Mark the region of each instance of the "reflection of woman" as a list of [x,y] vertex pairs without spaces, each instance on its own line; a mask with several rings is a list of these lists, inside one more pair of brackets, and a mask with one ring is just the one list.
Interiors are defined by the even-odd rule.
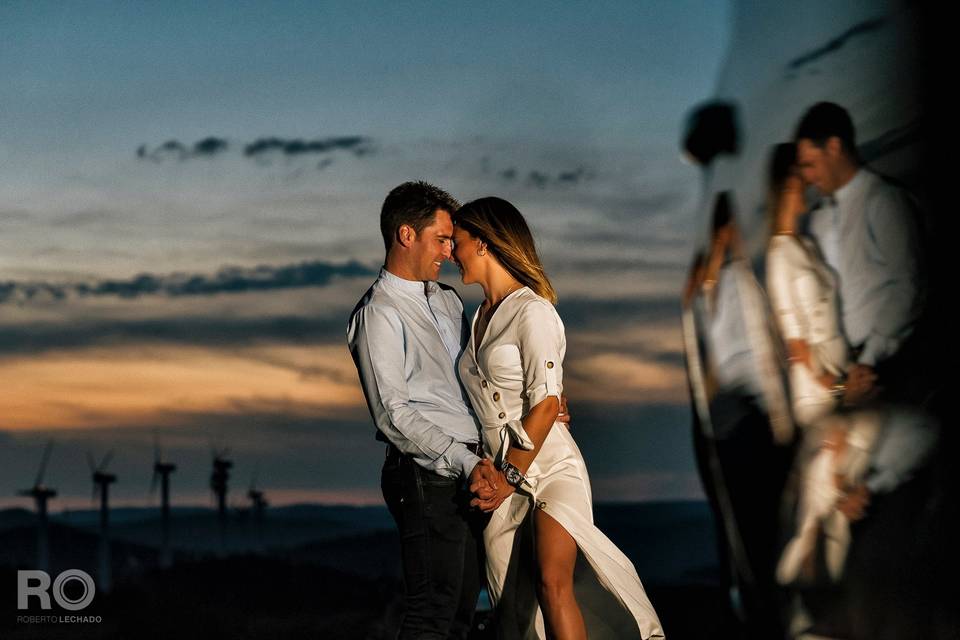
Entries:
[[[497,608],[500,638],[576,638],[597,637],[663,637],[662,629],[632,564],[593,524],[591,491],[585,463],[569,430],[557,422],[565,345],[564,326],[551,303],[557,299],[538,258],[532,236],[521,214],[510,203],[498,198],[484,198],[464,205],[455,216],[454,255],[465,284],[480,283],[486,298],[474,317],[470,341],[459,363],[460,377],[483,426],[485,446],[504,476],[489,501],[474,500],[485,510],[495,510],[485,532],[489,592]],[[594,571],[573,588],[578,549]],[[581,591],[602,585],[606,590]]]
[[835,276],[822,259],[812,241],[797,233],[798,220],[804,213],[803,184],[795,165],[795,145],[783,143],[775,148],[770,177],[771,197],[772,235],[767,254],[767,289],[780,330],[788,348],[790,364],[789,375],[795,419],[799,425],[808,426],[834,409],[837,404],[837,395],[843,393],[843,376],[849,362],[848,349],[840,330]]

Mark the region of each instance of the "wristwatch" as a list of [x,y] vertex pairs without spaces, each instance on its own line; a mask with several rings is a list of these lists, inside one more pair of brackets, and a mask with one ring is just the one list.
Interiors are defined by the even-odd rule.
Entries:
[[518,488],[527,480],[519,469],[519,468],[504,459],[500,468],[504,475],[507,483],[516,488]]

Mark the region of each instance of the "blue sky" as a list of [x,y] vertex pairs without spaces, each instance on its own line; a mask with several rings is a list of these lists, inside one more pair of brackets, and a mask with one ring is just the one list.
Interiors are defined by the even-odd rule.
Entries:
[[[599,499],[648,499],[696,496],[675,302],[692,244],[700,175],[680,161],[678,141],[685,111],[712,94],[727,38],[727,5],[709,2],[463,4],[457,3],[160,3],[3,3],[0,13],[0,285],[0,382],[8,408],[0,422],[0,489],[30,480],[43,443],[54,436],[61,494],[87,496],[83,451],[116,448],[117,496],[132,503],[142,499],[154,431],[181,462],[181,496],[204,498],[210,442],[229,442],[238,458],[238,483],[255,463],[265,488],[284,500],[376,501],[379,454],[343,338],[346,318],[383,256],[376,215],[385,192],[401,181],[419,177],[442,185],[464,200],[494,193],[514,201],[531,223],[560,295],[570,348],[566,384]],[[480,292],[465,290],[469,313]],[[182,283],[203,283],[201,294]],[[453,269],[443,279],[458,285]]]

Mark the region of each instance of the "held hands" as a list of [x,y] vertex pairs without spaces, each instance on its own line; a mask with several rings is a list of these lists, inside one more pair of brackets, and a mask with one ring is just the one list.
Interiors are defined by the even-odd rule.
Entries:
[[496,469],[489,458],[483,458],[474,468],[469,477],[469,489],[475,496],[469,505],[478,508],[485,512],[491,512],[497,509],[503,501],[515,492],[515,488],[507,482],[502,472]]
[[502,474],[494,466],[489,458],[483,458],[475,466],[468,479],[469,489],[471,493],[475,494],[478,498],[487,500],[493,497],[499,482],[502,481]]
[[876,384],[878,377],[875,371],[872,367],[858,363],[853,365],[849,370],[846,382],[846,387],[843,400],[846,405],[856,405],[870,400],[875,397],[880,390]]

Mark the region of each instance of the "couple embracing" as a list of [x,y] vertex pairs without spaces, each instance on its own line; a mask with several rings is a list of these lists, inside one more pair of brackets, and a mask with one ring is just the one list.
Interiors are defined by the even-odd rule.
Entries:
[[[556,295],[541,265],[530,230],[520,212],[507,201],[492,196],[461,205],[448,193],[424,182],[408,182],[393,189],[383,204],[380,221],[386,252],[385,266],[351,315],[347,338],[380,439],[388,444],[381,479],[383,496],[400,532],[406,610],[398,638],[439,640],[468,637],[483,573],[495,610],[499,638],[587,638],[632,638],[663,638],[660,622],[629,559],[593,525],[590,483],[583,458],[567,426],[562,396],[565,329],[555,310]],[[481,284],[486,299],[468,323],[461,300],[453,288],[436,282],[444,260],[454,260],[465,284]]]

